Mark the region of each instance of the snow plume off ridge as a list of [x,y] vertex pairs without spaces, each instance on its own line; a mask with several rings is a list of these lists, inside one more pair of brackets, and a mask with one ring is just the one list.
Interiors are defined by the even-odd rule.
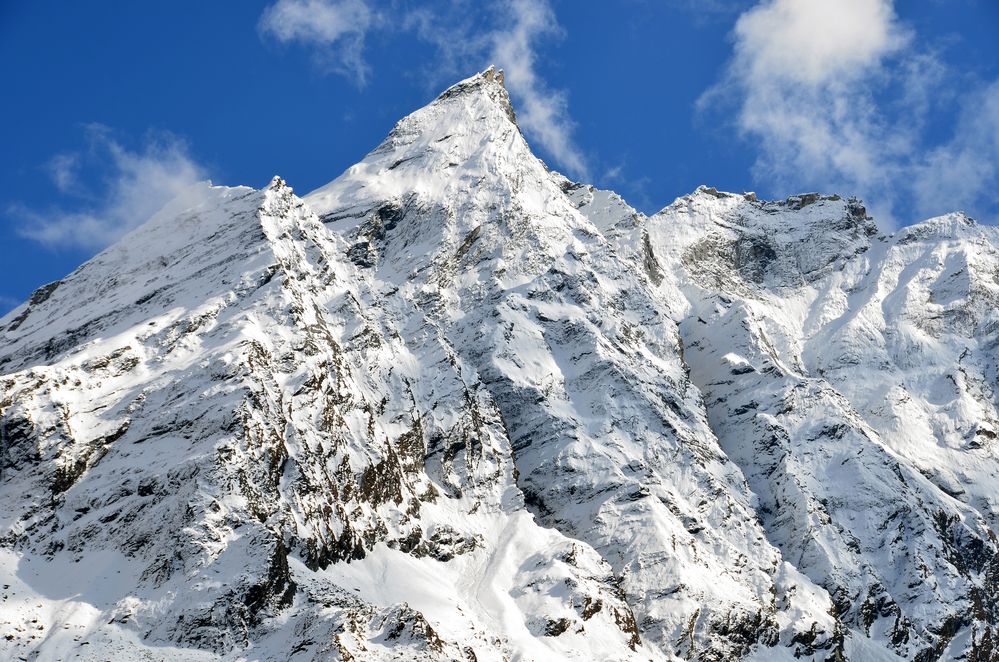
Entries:
[[775,202],[703,187],[647,218],[617,196],[555,174],[530,152],[499,73],[491,69],[459,83],[397,125],[382,144],[337,179],[301,198],[279,177],[263,190],[202,186],[179,199],[65,279],[42,287],[0,323],[0,658],[70,660],[993,660],[997,651],[999,559],[999,235],[958,213],[884,234],[857,200],[810,193]]

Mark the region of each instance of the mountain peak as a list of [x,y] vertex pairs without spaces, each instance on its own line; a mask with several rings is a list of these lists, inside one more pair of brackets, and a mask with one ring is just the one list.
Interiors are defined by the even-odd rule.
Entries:
[[491,67],[451,86],[430,103],[400,120],[381,144],[337,179],[307,195],[306,199],[315,211],[322,215],[342,207],[347,198],[357,202],[356,191],[362,189],[373,198],[394,199],[412,193],[434,197],[449,189],[456,194],[483,179],[511,181],[521,178],[517,173],[527,169],[532,170],[532,178],[548,180],[547,167],[533,154],[518,126],[501,70]]
[[505,89],[504,71],[498,68],[494,65],[491,65],[484,70],[455,83],[442,93],[438,98],[442,98],[463,93],[490,85],[494,85]]
[[479,73],[478,75],[490,82],[494,81],[500,85],[504,85],[504,73],[503,69],[498,68],[494,65],[491,64],[487,69]]
[[279,191],[287,187],[288,187],[286,180],[276,174],[271,180],[265,190]]
[[433,104],[477,93],[484,93],[499,105],[506,114],[510,121],[516,124],[516,115],[510,100],[508,92],[505,86],[505,78],[503,70],[491,65],[486,69],[451,86],[436,98]]

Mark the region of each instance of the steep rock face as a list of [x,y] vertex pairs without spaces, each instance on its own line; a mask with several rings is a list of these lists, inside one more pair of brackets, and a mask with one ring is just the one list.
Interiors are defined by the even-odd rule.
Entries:
[[[675,322],[660,310],[646,278],[623,259],[566,192],[572,188],[533,156],[510,115],[505,90],[486,75],[465,83],[398,124],[384,144],[341,178],[305,198],[332,230],[346,237],[366,268],[444,333],[462,360],[494,397],[510,438],[518,471],[517,484],[540,523],[590,544],[610,563],[637,618],[638,635],[685,655],[724,658],[748,651],[756,642],[772,643],[818,627],[816,620],[792,624],[774,598],[798,591],[755,520],[742,474],[722,455],[677,351],[679,339]],[[825,639],[832,637],[830,620],[820,613]]]
[[518,128],[500,73],[490,69],[452,87],[436,101],[399,122],[383,144],[331,183],[301,199],[278,177],[264,190],[199,187],[59,283],[45,286],[0,322],[0,572],[3,576],[0,652],[52,659],[142,655],[154,659],[775,659],[990,659],[996,621],[995,458],[999,264],[996,235],[956,214],[881,236],[859,201],[809,194],[774,203],[702,188],[648,219],[614,194],[570,182],[534,157]]

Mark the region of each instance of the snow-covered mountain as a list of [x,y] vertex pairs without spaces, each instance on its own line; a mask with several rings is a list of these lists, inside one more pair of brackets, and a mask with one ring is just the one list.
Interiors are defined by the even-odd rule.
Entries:
[[459,83],[400,123],[376,150],[331,183],[300,199],[279,177],[263,190],[201,186],[61,281],[46,286],[0,321],[0,656],[6,659],[341,660],[992,660],[999,654],[999,453],[999,234],[957,213],[883,235],[858,200],[810,194],[771,203],[703,187],[647,218],[612,193],[568,181],[533,156],[517,125],[500,73],[491,69]]

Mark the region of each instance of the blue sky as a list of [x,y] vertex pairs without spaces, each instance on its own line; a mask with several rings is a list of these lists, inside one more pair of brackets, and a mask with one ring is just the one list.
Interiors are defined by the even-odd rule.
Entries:
[[430,101],[446,86],[493,63],[504,68],[522,127],[538,155],[573,178],[616,190],[639,209],[651,213],[701,184],[777,198],[811,189],[861,195],[885,226],[904,224],[959,208],[986,222],[999,221],[999,4],[990,0],[766,0],[742,2],[715,0],[528,1],[274,0],[135,2],[27,2],[0,2],[0,73],[4,91],[0,112],[0,230],[4,268],[0,283],[0,314],[10,309],[41,284],[62,277],[196,179],[260,187],[278,173],[302,194],[336,177],[378,143],[400,117]]

